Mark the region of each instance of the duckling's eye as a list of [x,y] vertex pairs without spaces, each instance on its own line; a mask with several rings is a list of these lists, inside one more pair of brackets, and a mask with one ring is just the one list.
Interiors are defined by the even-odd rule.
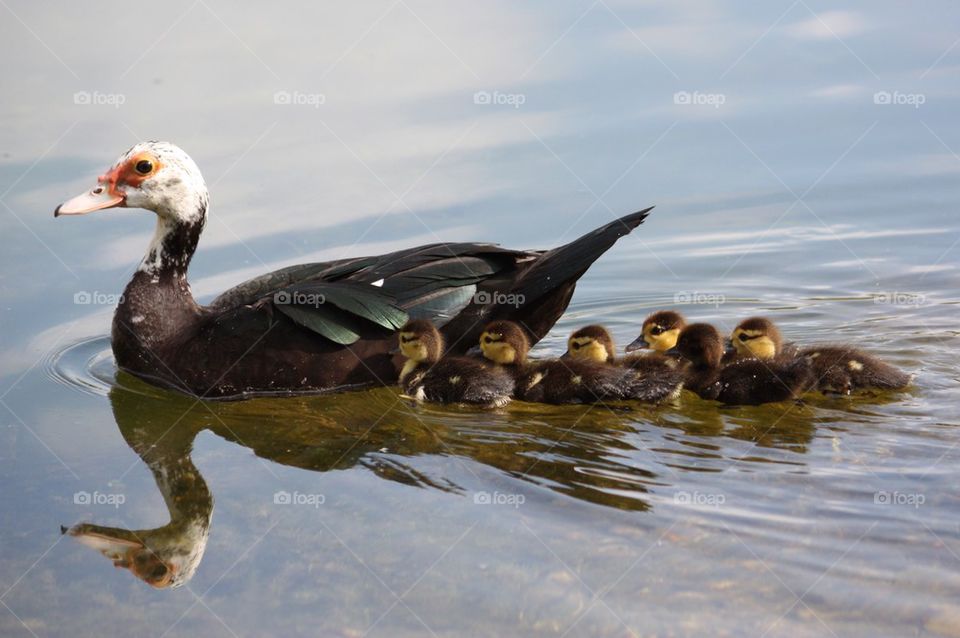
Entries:
[[661,334],[664,330],[662,327],[658,326],[653,326],[650,330],[650,334],[656,336]]
[[485,343],[489,344],[494,343],[495,339],[493,337],[489,336],[485,336],[483,339],[484,343]]
[[150,160],[142,159],[136,163],[135,168],[136,172],[142,175],[146,175],[150,173],[153,169],[153,164]]
[[574,350],[578,350],[580,349],[582,344],[574,342],[573,344],[572,342],[572,346]]
[[740,333],[738,337],[738,339],[742,342],[744,342],[749,339],[748,335],[745,333]]

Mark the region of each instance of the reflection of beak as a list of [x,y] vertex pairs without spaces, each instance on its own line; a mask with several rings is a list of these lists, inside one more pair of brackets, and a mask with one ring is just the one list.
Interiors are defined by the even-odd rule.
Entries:
[[466,356],[474,357],[478,357],[482,356],[482,349],[480,345],[476,345],[467,350]]
[[101,182],[95,187],[89,191],[73,198],[58,206],[54,213],[55,218],[64,215],[79,215],[100,210],[124,205],[124,195],[117,193],[107,184]]
[[642,334],[639,337],[625,347],[625,352],[632,352],[641,349],[645,349],[649,348],[649,345]]

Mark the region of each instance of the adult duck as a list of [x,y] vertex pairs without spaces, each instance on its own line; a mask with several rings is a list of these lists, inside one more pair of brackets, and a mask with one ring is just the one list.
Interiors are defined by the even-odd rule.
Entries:
[[547,251],[514,251],[490,244],[436,243],[383,255],[295,265],[259,276],[224,292],[205,307],[195,302],[186,275],[207,217],[209,195],[199,168],[184,151],[169,142],[141,142],[123,154],[89,191],[58,206],[54,216],[78,215],[115,207],[143,208],[157,214],[156,231],[115,312],[112,327],[112,348],[118,367],[151,382],[204,398],[241,398],[255,395],[321,392],[397,382],[400,360],[393,354],[395,331],[411,319],[429,319],[441,328],[449,353],[460,354],[476,343],[483,325],[498,318],[522,322],[535,341],[543,337],[567,307],[577,280],[603,252],[645,220],[650,208],[614,221],[564,246]]

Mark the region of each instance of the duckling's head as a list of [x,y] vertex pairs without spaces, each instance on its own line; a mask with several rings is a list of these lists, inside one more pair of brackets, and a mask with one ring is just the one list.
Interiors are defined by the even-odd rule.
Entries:
[[530,346],[528,337],[524,330],[516,323],[511,321],[495,321],[484,327],[480,337],[480,346],[484,357],[500,365],[524,365]]
[[441,357],[444,348],[442,335],[430,320],[416,319],[407,322],[399,331],[399,344],[401,353],[409,360],[419,363],[434,363]]
[[601,363],[612,362],[615,358],[615,346],[611,336],[605,327],[598,325],[589,325],[576,331],[568,338],[568,348],[565,355],[575,359],[587,360]]
[[626,351],[629,352],[640,349],[649,348],[659,352],[666,352],[676,345],[679,335],[686,325],[685,319],[681,314],[674,311],[658,311],[648,316],[643,322],[641,334],[638,338],[626,347]]
[[780,352],[782,344],[781,333],[772,321],[764,317],[751,317],[739,323],[731,335],[731,341],[739,356],[744,357],[752,357],[764,360],[773,358]]
[[687,326],[681,331],[673,350],[696,366],[704,367],[719,367],[725,350],[723,338],[717,329],[710,324],[702,323],[695,323]]

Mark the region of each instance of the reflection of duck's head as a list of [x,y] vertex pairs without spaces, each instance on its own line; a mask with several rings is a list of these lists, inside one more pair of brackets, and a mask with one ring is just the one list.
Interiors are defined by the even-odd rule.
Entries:
[[643,322],[640,336],[626,347],[626,351],[630,352],[635,350],[649,348],[659,352],[666,352],[675,346],[680,333],[686,325],[686,321],[680,313],[673,311],[658,311],[649,315]]
[[[213,507],[213,498],[203,478],[190,457],[193,440],[204,422],[194,419],[186,397],[164,393],[152,388],[145,394],[115,387],[109,394],[117,424],[126,442],[141,458],[151,472],[169,513],[170,523],[157,528],[135,530],[84,523],[62,530],[83,544],[97,550],[117,567],[127,569],[138,578],[154,587],[167,588],[180,586],[192,578],[203,556],[207,542]],[[161,416],[168,412],[180,415],[180,420],[173,426]]]
[[699,367],[714,368],[719,367],[725,350],[723,338],[715,327],[706,323],[697,323],[686,326],[680,333],[673,351],[679,354],[695,366]]
[[731,341],[739,357],[751,357],[766,360],[773,359],[781,351],[782,343],[782,337],[780,332],[773,322],[764,317],[751,317],[739,323],[731,334]]
[[495,321],[485,326],[480,337],[480,346],[484,357],[500,365],[522,365],[526,362],[526,358],[530,347],[528,337],[521,326],[511,321]]
[[589,325],[577,330],[568,338],[566,355],[574,359],[603,363],[613,362],[615,358],[615,347],[613,339],[609,332],[603,325]]
[[97,550],[104,556],[112,561],[115,567],[127,569],[138,578],[156,588],[172,588],[180,586],[191,579],[200,563],[207,543],[207,525],[183,525],[175,532],[170,529],[173,524],[154,530],[134,531],[83,523],[63,531],[87,546]]

